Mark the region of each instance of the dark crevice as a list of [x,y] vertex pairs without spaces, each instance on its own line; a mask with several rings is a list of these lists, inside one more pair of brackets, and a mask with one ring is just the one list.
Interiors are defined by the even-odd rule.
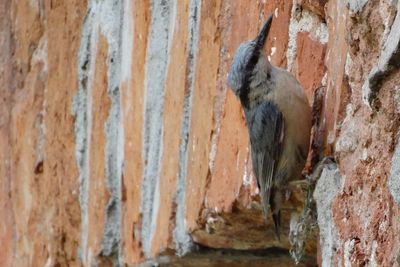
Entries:
[[195,250],[187,254],[181,258],[175,256],[172,250],[167,251],[164,255],[160,256],[160,259],[156,265],[157,266],[184,266],[188,267],[195,266],[243,266],[301,266],[299,267],[308,266],[317,266],[315,257],[307,256],[297,265],[294,262],[290,257],[288,250],[280,248],[274,247],[266,249],[248,250],[222,249],[215,249],[197,245]]

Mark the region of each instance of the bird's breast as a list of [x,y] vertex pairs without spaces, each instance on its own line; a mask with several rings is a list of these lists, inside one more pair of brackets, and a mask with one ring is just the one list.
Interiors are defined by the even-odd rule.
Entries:
[[283,114],[284,122],[284,138],[282,152],[278,168],[283,169],[288,173],[287,179],[298,179],[304,166],[309,149],[311,128],[311,110],[307,98],[303,89],[293,77],[290,77],[277,82],[277,87],[270,94],[266,95],[267,100],[275,103]]

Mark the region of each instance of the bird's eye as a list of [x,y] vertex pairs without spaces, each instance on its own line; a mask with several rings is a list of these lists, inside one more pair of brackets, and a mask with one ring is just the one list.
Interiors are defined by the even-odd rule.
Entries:
[[270,80],[271,76],[271,75],[268,71],[267,75],[267,79]]

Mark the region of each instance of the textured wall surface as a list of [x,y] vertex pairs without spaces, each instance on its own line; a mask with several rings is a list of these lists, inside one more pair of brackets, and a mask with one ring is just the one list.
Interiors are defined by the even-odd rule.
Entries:
[[313,233],[306,246],[306,254],[323,266],[400,266],[400,175],[398,134],[400,123],[400,2],[391,0],[297,0],[289,1],[267,0],[237,1],[223,0],[87,0],[13,0],[0,2],[0,222],[0,266],[132,266],[153,260],[169,261],[159,255],[183,255],[197,248],[197,244],[216,249],[264,249],[272,247],[291,248],[287,237],[292,210],[300,211],[303,203],[301,192],[291,194],[283,214],[285,235],[280,242],[275,238],[271,221],[264,223],[252,170],[246,126],[240,103],[226,85],[226,79],[232,58],[239,44],[254,37],[268,16],[275,14],[265,51],[272,63],[293,73],[303,86],[314,109],[315,122],[308,171],[324,155],[334,156],[337,164],[324,170],[314,192],[318,214],[319,233]]

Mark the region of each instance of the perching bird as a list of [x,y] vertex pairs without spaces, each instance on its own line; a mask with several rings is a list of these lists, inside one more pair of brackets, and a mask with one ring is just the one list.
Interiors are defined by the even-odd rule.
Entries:
[[244,110],[250,139],[253,169],[260,192],[265,220],[268,216],[268,206],[270,206],[277,236],[280,240],[280,210],[290,181],[300,180],[302,171],[305,164],[309,149],[311,126],[311,110],[306,96],[303,89],[297,80],[287,71],[273,66],[264,54],[263,49],[272,21],[272,15],[265,24],[258,35],[254,40],[242,43],[235,54],[228,77],[228,84],[239,99]]

